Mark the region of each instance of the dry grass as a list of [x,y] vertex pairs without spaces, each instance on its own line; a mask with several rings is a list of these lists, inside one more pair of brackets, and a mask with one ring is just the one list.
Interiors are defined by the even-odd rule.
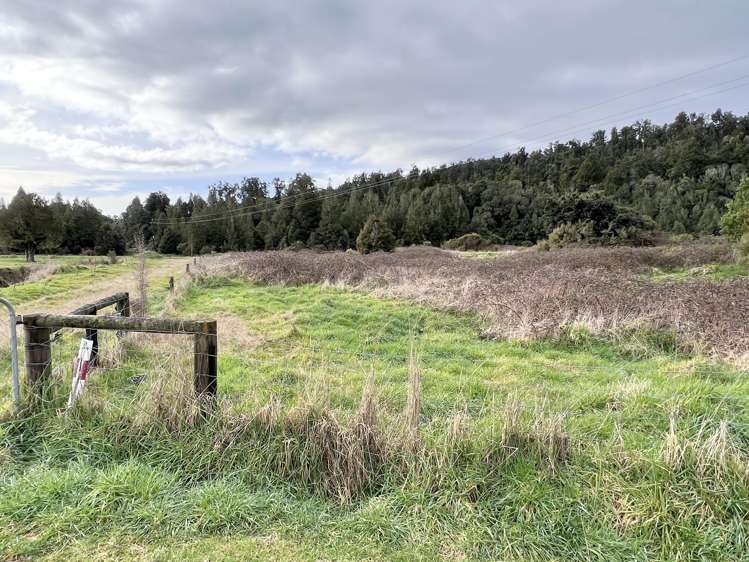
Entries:
[[409,447],[414,448],[418,446],[419,438],[419,426],[421,411],[421,371],[418,360],[412,345],[409,357],[409,376],[407,400],[405,410],[403,414],[404,424],[404,434],[405,440]]
[[58,272],[62,269],[62,265],[51,260],[43,264],[33,266],[28,276],[23,280],[26,282],[38,281],[50,277]]
[[646,328],[671,330],[676,334],[679,346],[737,359],[745,358],[749,345],[749,280],[744,278],[721,281],[653,282],[643,275],[656,267],[664,269],[695,266],[732,260],[732,249],[724,243],[712,241],[647,248],[578,248],[549,252],[524,251],[487,260],[467,260],[453,253],[426,247],[403,249],[392,254],[352,255],[341,253],[267,252],[226,255],[215,259],[206,268],[207,274],[238,274],[262,283],[294,285],[316,283],[367,290],[379,296],[401,298],[438,308],[478,313],[490,322],[486,336],[532,339],[555,337],[572,328],[582,326],[594,333],[612,335],[626,330]]
[[247,326],[247,322],[240,317],[232,314],[224,313],[218,317],[217,322],[218,337],[221,345],[240,352],[247,352],[256,348],[266,341],[266,337],[262,334],[254,332]]
[[749,461],[743,448],[737,442],[729,430],[728,424],[725,420],[721,421],[715,429],[711,430],[707,421],[703,423],[695,435],[690,436],[679,430],[676,414],[672,414],[662,450],[662,461],[675,474],[689,469],[706,484],[726,484],[732,479],[744,480],[749,477]]
[[[564,415],[549,411],[548,404],[524,405],[517,396],[511,397],[504,410],[497,410],[492,427],[476,424],[466,409],[422,427],[421,373],[416,354],[412,355],[405,410],[399,414],[383,409],[375,374],[371,371],[364,381],[359,407],[351,413],[333,409],[323,394],[313,392],[295,405],[285,405],[274,395],[264,404],[238,412],[226,401],[206,420],[194,395],[190,368],[184,352],[168,349],[165,341],[148,341],[164,350],[163,361],[149,370],[130,405],[126,408],[128,423],[120,429],[135,441],[163,436],[175,439],[194,437],[209,425],[210,448],[201,452],[207,462],[202,468],[210,473],[248,469],[256,474],[310,487],[341,503],[347,503],[378,490],[389,482],[427,482],[432,490],[452,486],[453,480],[467,464],[478,463],[491,473],[516,457],[528,459],[554,470],[568,459],[570,450]],[[87,395],[78,408],[106,408],[105,403]]]
[[135,246],[137,254],[137,259],[134,274],[137,285],[137,289],[138,299],[131,303],[132,312],[137,316],[147,316],[148,312],[148,278],[146,258],[146,245],[143,236],[141,235],[135,239]]

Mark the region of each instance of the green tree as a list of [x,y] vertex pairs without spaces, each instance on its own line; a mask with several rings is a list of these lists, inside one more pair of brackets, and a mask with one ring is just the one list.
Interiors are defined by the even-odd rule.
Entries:
[[9,247],[16,250],[24,250],[27,262],[34,262],[36,253],[40,246],[52,238],[54,225],[53,216],[46,201],[36,194],[32,193],[27,193],[20,187],[13,199],[0,217],[0,233]]
[[317,190],[311,177],[307,174],[297,174],[295,178],[289,183],[288,196],[293,198],[293,209],[291,215],[292,220],[288,235],[288,243],[298,242],[307,243],[311,234],[319,225],[321,213],[321,202]]
[[165,228],[160,238],[158,249],[159,252],[165,254],[177,254],[179,245],[181,242],[181,237],[175,225],[170,225]]
[[128,206],[123,215],[123,222],[128,243],[133,243],[137,236],[143,235],[146,228],[150,224],[150,219],[140,200],[140,198],[136,196]]
[[357,249],[361,254],[365,254],[377,251],[384,251],[388,252],[393,250],[395,246],[395,238],[391,230],[383,220],[373,216],[367,220],[356,241]]
[[97,255],[107,255],[111,250],[117,255],[124,255],[126,248],[126,242],[123,224],[116,222],[108,221],[101,225],[96,237],[96,244],[94,250]]
[[427,239],[427,235],[428,225],[426,219],[428,216],[428,211],[421,192],[417,190],[412,190],[407,198],[402,199],[402,204],[405,208],[405,222],[403,235],[403,239],[406,244],[420,244]]
[[323,245],[328,249],[347,249],[341,246],[344,231],[345,231],[342,221],[342,215],[344,208],[344,203],[341,197],[337,197],[330,191],[325,191],[325,197],[322,202],[320,219],[318,231],[318,243]]

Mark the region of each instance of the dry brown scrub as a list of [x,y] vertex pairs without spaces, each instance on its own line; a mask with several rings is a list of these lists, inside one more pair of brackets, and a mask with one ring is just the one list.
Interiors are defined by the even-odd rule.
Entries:
[[288,284],[320,283],[366,290],[380,296],[401,298],[438,308],[478,313],[490,323],[487,335],[494,337],[544,338],[557,336],[570,327],[583,325],[596,333],[610,335],[634,328],[654,328],[672,330],[683,347],[733,358],[746,358],[749,350],[749,278],[723,281],[653,282],[644,275],[655,267],[669,269],[732,261],[732,250],[722,242],[701,242],[646,248],[577,248],[548,252],[524,251],[487,260],[468,260],[455,253],[427,247],[402,249],[392,254],[354,255],[341,253],[267,252],[224,255],[212,266],[210,271],[241,275],[261,283]]

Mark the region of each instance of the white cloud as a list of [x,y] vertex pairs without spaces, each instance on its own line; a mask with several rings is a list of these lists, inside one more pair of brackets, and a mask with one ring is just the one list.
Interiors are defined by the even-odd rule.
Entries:
[[39,193],[46,196],[52,196],[55,192],[68,186],[77,184],[87,179],[83,176],[73,172],[21,169],[5,167],[0,167],[0,196],[8,202],[20,187]]

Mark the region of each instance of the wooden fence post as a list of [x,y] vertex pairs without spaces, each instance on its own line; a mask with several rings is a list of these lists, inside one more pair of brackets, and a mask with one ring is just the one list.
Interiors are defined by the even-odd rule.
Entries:
[[215,321],[204,323],[203,332],[194,334],[194,384],[196,395],[201,402],[210,407],[215,402],[217,391],[217,325]]
[[48,385],[48,381],[51,370],[51,330],[47,328],[40,328],[24,323],[25,349],[26,381],[29,392],[29,400],[32,405],[40,402]]
[[[122,293],[122,298],[115,303],[115,311],[119,316],[124,317],[130,317],[130,310],[129,293],[125,292],[127,293]],[[121,339],[124,334],[125,333],[121,330],[116,331],[116,336]]]
[[130,308],[129,293],[122,293],[123,297],[115,303],[115,309],[118,314],[123,317],[130,317]]
[[[97,363],[97,359],[99,350],[98,339],[98,330],[94,329],[88,329],[88,327],[85,331],[85,339],[93,341],[91,354],[89,363],[93,368]],[[93,315],[95,316],[97,312],[95,308],[87,312],[89,315]]]

